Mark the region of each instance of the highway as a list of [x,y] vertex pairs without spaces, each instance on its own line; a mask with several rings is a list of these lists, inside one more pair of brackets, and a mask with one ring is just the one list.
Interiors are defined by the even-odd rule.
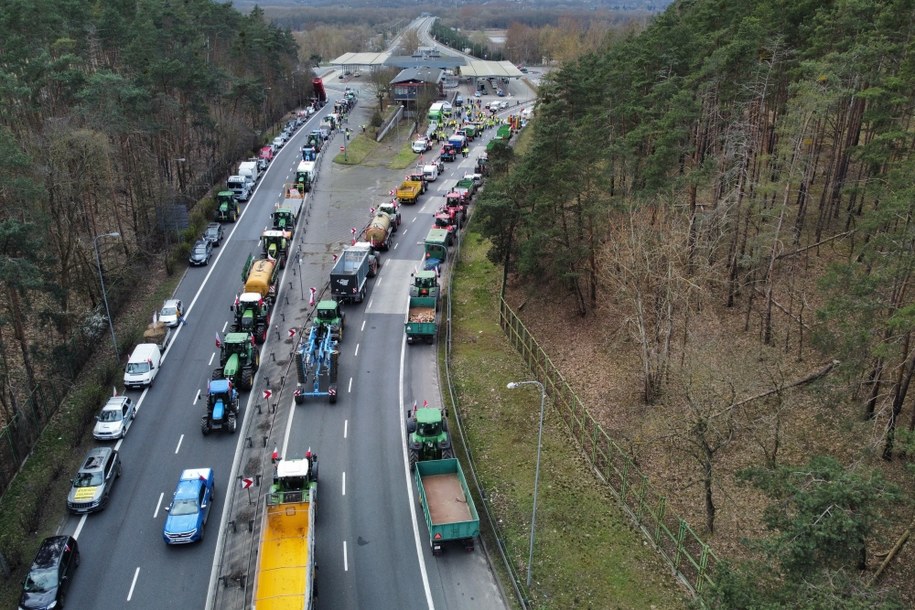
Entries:
[[[344,139],[336,133],[321,158],[317,184],[308,197],[307,228],[297,231],[294,245],[301,253],[301,264],[288,264],[253,391],[242,394],[242,420],[237,434],[200,434],[207,382],[218,359],[215,338],[229,327],[231,302],[241,290],[241,271],[248,254],[260,252],[259,237],[275,204],[282,200],[283,184],[292,181],[305,135],[333,108],[331,102],[305,124],[274,159],[236,224],[225,224],[226,238],[208,266],[188,269],[175,295],[186,304],[186,321],[166,350],[161,371],[150,389],[132,393],[139,412],[127,438],[118,443],[124,469],[104,512],[69,519],[61,531],[78,536],[83,560],[69,591],[68,606],[76,608],[245,608],[250,601],[257,534],[247,526],[258,517],[270,476],[269,459],[274,447],[290,458],[312,449],[321,459],[316,530],[319,607],[344,609],[375,608],[505,608],[505,603],[480,545],[474,554],[450,547],[443,557],[432,558],[406,459],[404,412],[415,401],[440,404],[435,346],[405,344],[402,328],[409,276],[421,259],[421,243],[447,188],[473,167],[475,154],[450,164],[417,206],[402,207],[403,222],[363,305],[346,305],[346,332],[340,346],[339,398],[335,406],[316,398],[296,407],[292,401],[295,378],[288,364],[297,339],[288,336],[288,329],[301,330],[311,309],[307,303],[310,286],[323,290],[335,254],[350,242],[351,228],[361,228],[370,219],[369,208],[385,200],[404,174],[381,167],[335,166],[331,161]],[[216,475],[216,498],[203,543],[171,547],[162,540],[163,513],[181,470],[192,467],[214,467]],[[351,114],[350,125],[368,123],[369,109],[363,100]],[[342,96],[343,82],[325,78],[330,101]],[[239,476],[262,475],[262,484],[244,492]]]

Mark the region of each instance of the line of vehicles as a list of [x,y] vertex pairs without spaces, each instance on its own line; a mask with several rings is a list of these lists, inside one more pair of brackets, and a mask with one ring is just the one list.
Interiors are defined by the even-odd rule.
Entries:
[[[279,270],[286,266],[296,232],[304,229],[301,219],[308,203],[304,195],[314,187],[319,154],[326,139],[323,130],[314,130],[302,150],[304,168],[300,163],[294,182],[284,185],[284,200],[270,213],[271,223],[261,236],[261,252],[249,256],[240,275],[243,285],[232,306],[232,330],[216,337],[219,359],[208,384],[201,428],[203,436],[215,431],[236,432],[240,416],[240,391],[250,391],[260,363],[259,345],[265,341],[278,291]],[[317,302],[309,329],[303,332],[294,356],[298,383],[294,396],[296,405],[314,397],[327,397],[330,403],[336,402],[339,350],[345,328],[344,305],[364,302],[368,280],[378,273],[382,252],[388,250],[402,221],[400,204],[413,203],[444,170],[441,158],[406,176],[416,194],[402,198],[399,187],[393,200],[380,203],[361,232],[354,230],[353,242],[338,255],[329,277],[330,297]],[[314,527],[318,474],[317,456],[308,451],[303,458],[274,458],[273,480],[263,513],[253,596],[257,608],[312,607],[314,595]],[[442,553],[445,542],[458,541],[471,551],[479,532],[479,517],[460,465],[453,452],[445,410],[424,405],[407,411],[407,451],[434,556]],[[408,345],[420,341],[432,344],[438,332],[442,291],[438,280],[457,232],[464,224],[470,204],[486,173],[486,155],[480,157],[473,173],[463,176],[447,194],[423,243],[422,269],[411,275],[404,329]],[[183,469],[165,511],[162,535],[165,544],[185,544],[203,540],[216,492],[213,467]],[[73,513],[86,513],[104,509],[123,468],[117,449],[108,445],[90,449],[72,482],[66,505]],[[22,608],[34,607],[35,600],[63,594],[80,557],[76,540],[65,535],[46,539],[23,586]],[[126,388],[150,387],[162,365],[162,354],[183,319],[183,303],[172,298],[164,304],[129,357],[123,378]],[[273,155],[243,162],[218,196],[215,217],[201,241],[218,246],[222,239],[222,223],[238,221],[240,202],[246,201]],[[103,406],[92,434],[102,441],[125,438],[137,413],[131,397],[114,395]],[[339,118],[331,115],[321,123],[332,132],[339,127]],[[322,86],[314,109],[327,102]],[[345,96],[347,112],[355,102],[355,96]],[[294,130],[305,123],[294,121]]]

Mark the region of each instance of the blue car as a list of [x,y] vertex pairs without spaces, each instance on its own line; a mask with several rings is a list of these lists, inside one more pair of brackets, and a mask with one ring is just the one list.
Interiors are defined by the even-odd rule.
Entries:
[[167,514],[163,530],[163,538],[167,544],[185,544],[203,540],[204,530],[211,507],[214,500],[215,486],[214,471],[210,468],[185,469],[182,473],[170,504],[166,509]]

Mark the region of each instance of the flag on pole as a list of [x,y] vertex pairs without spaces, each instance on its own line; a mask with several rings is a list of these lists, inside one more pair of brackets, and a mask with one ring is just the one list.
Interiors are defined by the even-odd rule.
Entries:
[[221,348],[221,342],[218,331],[217,333],[216,331],[215,340],[215,344],[217,348]]
[[278,449],[276,446],[272,453],[271,457],[272,461],[276,462],[279,458]]
[[269,389],[265,389],[263,392],[263,398],[266,400],[270,399],[272,395],[272,391]]
[[309,306],[314,306],[316,301],[315,302],[316,288],[314,287],[310,287],[309,290],[310,291]]
[[240,298],[238,294],[236,294],[235,297],[234,304],[236,307],[238,306],[240,302]]
[[425,400],[423,402],[423,408],[424,408],[428,407],[428,402],[429,401]]

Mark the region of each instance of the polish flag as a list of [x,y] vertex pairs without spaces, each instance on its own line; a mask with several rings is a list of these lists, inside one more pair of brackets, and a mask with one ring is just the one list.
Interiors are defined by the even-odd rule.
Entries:
[[316,287],[312,287],[308,290],[310,291],[309,306],[314,306],[316,302],[315,299],[316,291]]
[[235,307],[236,306],[238,306],[240,302],[240,298],[238,294],[236,294],[234,302]]
[[428,406],[428,401],[426,400],[424,400],[423,404],[423,408],[429,407]]
[[279,458],[278,449],[276,446],[272,453],[271,457],[272,461],[276,462]]
[[215,339],[215,344],[217,348],[221,348],[221,341],[218,332],[216,332]]

